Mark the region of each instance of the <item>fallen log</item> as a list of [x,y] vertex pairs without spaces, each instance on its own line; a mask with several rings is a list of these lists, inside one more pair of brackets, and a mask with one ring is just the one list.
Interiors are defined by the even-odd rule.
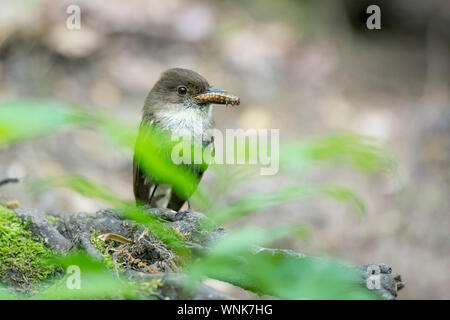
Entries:
[[[114,252],[110,254],[115,263],[119,263],[125,271],[125,275],[131,280],[162,280],[158,292],[154,294],[156,298],[185,299],[232,299],[230,297],[201,283],[194,288],[187,284],[186,275],[180,274],[181,270],[178,266],[176,253],[142,226],[132,221],[124,219],[119,211],[112,209],[102,210],[93,214],[81,213],[60,217],[47,215],[35,209],[14,209],[15,214],[28,225],[28,229],[48,246],[60,253],[65,253],[75,248],[80,248],[97,260],[102,260],[104,254],[96,245],[93,236],[114,234],[129,240],[116,243]],[[186,242],[193,251],[197,253],[205,252],[214,241],[223,237],[226,233],[223,227],[217,226],[211,229],[204,229],[204,222],[209,219],[201,213],[195,212],[176,212],[169,209],[151,208],[146,208],[148,213],[157,217],[185,236]],[[357,285],[364,287],[368,286],[368,282],[376,271],[378,282],[378,287],[370,288],[384,299],[396,299],[398,290],[403,287],[400,275],[392,272],[391,268],[384,264],[370,264],[356,267],[345,267],[359,275]],[[255,247],[248,254],[255,255],[267,255],[283,257],[288,257],[300,262],[318,258],[312,257],[290,250]],[[237,276],[232,278],[215,278],[269,297],[272,293],[258,287],[256,283],[251,283]]]

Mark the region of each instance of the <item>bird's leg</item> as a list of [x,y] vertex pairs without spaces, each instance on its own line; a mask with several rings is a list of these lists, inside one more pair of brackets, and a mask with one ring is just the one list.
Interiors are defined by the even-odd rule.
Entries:
[[151,194],[149,198],[149,201],[148,202],[151,207],[151,203],[156,190],[158,186],[159,185],[155,184]]
[[[186,201],[180,209],[179,210],[177,214],[183,215],[187,213],[191,213],[193,212],[192,209],[189,197],[187,195],[187,199]],[[186,206],[186,202],[187,202],[188,206],[187,210],[186,208],[185,210]]]

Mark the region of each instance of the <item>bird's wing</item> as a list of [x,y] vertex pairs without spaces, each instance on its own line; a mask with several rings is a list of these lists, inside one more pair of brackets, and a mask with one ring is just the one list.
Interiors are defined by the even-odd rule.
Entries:
[[133,162],[133,189],[135,198],[137,204],[146,204],[150,196],[150,191],[153,187],[153,183],[143,174],[139,167],[139,162],[134,157]]
[[[137,158],[136,148],[138,148],[139,143],[144,139],[147,131],[142,129],[144,125],[147,125],[143,122],[140,127],[135,149],[133,160],[133,189],[136,201],[136,203],[141,204],[147,204],[150,196],[150,192],[155,185],[150,178],[148,178],[140,168],[140,162]],[[148,124],[148,125],[152,125],[152,123]]]

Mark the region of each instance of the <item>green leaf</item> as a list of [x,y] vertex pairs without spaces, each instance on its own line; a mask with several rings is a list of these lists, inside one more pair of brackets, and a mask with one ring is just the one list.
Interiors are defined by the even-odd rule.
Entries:
[[391,172],[395,169],[395,164],[393,160],[384,150],[380,142],[373,138],[365,136],[348,133],[341,133],[304,141],[296,141],[282,145],[280,149],[280,163],[285,169],[297,171],[306,169],[314,164],[323,163],[347,165],[364,172],[374,173],[377,172]]
[[65,126],[73,124],[79,124],[82,120],[81,115],[73,109],[67,108],[64,104],[52,101],[18,100],[7,102],[0,102],[0,148],[5,145],[16,142],[37,137],[48,134],[60,129]]
[[258,192],[242,198],[234,202],[218,208],[211,210],[210,215],[217,223],[223,223],[231,221],[241,217],[263,209],[268,209],[300,198],[325,196],[344,203],[348,205],[359,214],[365,214],[365,207],[364,203],[361,199],[354,191],[342,186],[330,186],[326,185],[318,186],[306,186],[293,185],[295,186],[282,187],[276,190],[268,192]]
[[253,228],[246,228],[239,231],[230,233],[211,247],[207,254],[189,266],[187,270],[193,283],[207,277],[233,283],[259,293],[267,294],[286,299],[372,299],[376,297],[366,289],[358,284],[357,274],[351,269],[323,259],[315,258],[298,258],[283,254],[277,255],[266,253],[251,254],[256,245],[266,244],[280,237],[287,236],[291,234],[285,230],[264,230]]
[[[52,285],[39,293],[31,297],[35,299],[41,300],[46,299],[58,299],[62,300],[67,299],[117,299],[130,298],[133,294],[133,288],[126,282],[119,279],[106,268],[104,264],[94,259],[83,253],[80,252],[66,256],[61,256],[53,261],[61,265],[65,273],[64,277],[55,281]],[[79,287],[75,285],[79,283]]]

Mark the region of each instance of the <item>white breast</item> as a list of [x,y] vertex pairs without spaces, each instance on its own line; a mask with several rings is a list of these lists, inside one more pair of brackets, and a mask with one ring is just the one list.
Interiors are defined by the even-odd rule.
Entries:
[[188,131],[194,135],[201,135],[204,130],[211,128],[212,124],[211,111],[211,106],[200,109],[196,107],[191,107],[187,108],[179,105],[170,105],[163,109],[158,111],[153,115],[163,129],[167,129],[176,133],[181,133]]

